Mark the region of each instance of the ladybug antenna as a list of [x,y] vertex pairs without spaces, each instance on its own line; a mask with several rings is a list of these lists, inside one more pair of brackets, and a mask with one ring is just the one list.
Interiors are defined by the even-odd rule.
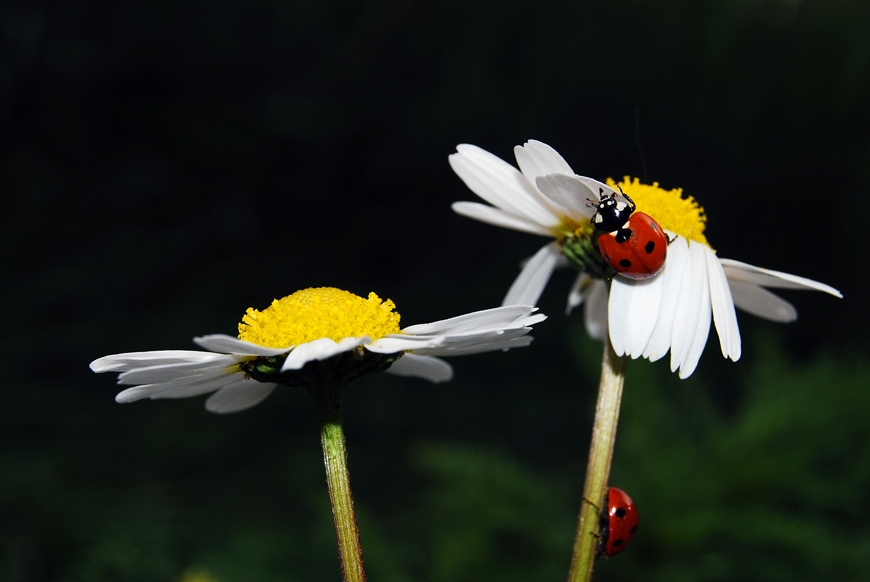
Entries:
[[599,188],[599,198],[597,201],[593,199],[587,197],[587,207],[593,207],[598,206],[601,201],[607,197],[604,193],[603,188]]
[[[624,192],[621,187],[621,185],[617,184],[617,188],[618,188],[620,193],[625,200],[629,202],[630,207],[632,211],[634,211],[636,207],[636,205],[632,199],[626,194]],[[615,198],[616,194],[611,195]]]

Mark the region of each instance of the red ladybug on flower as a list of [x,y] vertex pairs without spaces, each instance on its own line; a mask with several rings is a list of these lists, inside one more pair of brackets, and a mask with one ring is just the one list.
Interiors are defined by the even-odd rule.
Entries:
[[620,189],[620,193],[627,202],[617,201],[617,193],[604,194],[603,189],[599,189],[599,201],[589,199],[590,205],[596,207],[596,212],[591,220],[592,225],[601,233],[598,238],[598,248],[603,260],[617,273],[625,277],[636,280],[647,279],[657,274],[663,267],[666,259],[668,239],[660,225],[650,216],[641,212],[635,212],[636,206],[633,200]]

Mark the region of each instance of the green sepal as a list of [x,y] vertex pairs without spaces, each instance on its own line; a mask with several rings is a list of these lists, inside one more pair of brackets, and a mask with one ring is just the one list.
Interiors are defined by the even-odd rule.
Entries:
[[562,245],[563,253],[570,263],[582,271],[601,279],[611,279],[615,273],[603,260],[597,246],[597,235],[594,231],[591,235],[582,234],[582,235],[573,234],[565,238]]
[[280,373],[281,366],[286,358],[286,356],[280,356],[278,357],[264,357],[258,358],[247,363],[252,367],[252,371],[254,371],[261,375],[272,375]]
[[260,382],[281,384],[313,390],[321,386],[346,386],[355,379],[368,374],[384,371],[403,355],[403,352],[388,354],[381,354],[368,351],[362,345],[351,350],[337,354],[324,360],[315,360],[307,362],[301,369],[280,371],[287,355],[254,357],[239,364],[239,369],[249,377]]

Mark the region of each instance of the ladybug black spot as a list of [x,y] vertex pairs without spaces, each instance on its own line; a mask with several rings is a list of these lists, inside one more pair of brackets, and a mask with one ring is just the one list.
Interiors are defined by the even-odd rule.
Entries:
[[618,518],[624,518],[626,514],[626,510],[623,508],[619,508],[615,511],[614,515]]
[[645,252],[648,254],[652,253],[655,248],[655,242],[653,241],[648,241],[644,248]]
[[621,539],[617,539],[612,541],[612,545],[615,547],[620,547],[625,542]]
[[619,262],[620,266],[627,269],[631,267],[632,264],[630,260],[625,259],[621,259]]

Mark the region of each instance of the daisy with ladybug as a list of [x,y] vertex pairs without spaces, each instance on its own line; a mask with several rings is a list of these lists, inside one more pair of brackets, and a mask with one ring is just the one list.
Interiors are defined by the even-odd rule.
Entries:
[[[583,494],[568,578],[570,582],[590,581],[596,557],[611,557],[624,549],[637,531],[637,510],[630,498],[620,489],[607,488],[614,447],[627,360],[642,357],[654,362],[670,352],[670,369],[685,379],[695,371],[714,322],[723,356],[737,362],[741,355],[741,341],[735,307],[774,321],[792,321],[797,317],[793,306],[765,288],[811,289],[843,297],[835,288],[812,280],[719,257],[704,235],[707,217],[701,205],[678,188],[669,190],[626,177],[618,183],[611,179],[604,182],[578,175],[553,148],[535,140],[514,148],[518,169],[476,146],[461,144],[449,159],[452,168],[471,190],[491,205],[469,202],[454,202],[453,211],[476,220],[552,239],[525,263],[502,303],[536,305],[555,267],[571,265],[580,271],[569,295],[568,310],[583,304],[586,329],[591,336],[604,342],[602,369]],[[603,514],[591,500],[605,500],[607,511]]]
[[556,267],[573,265],[579,272],[568,298],[567,312],[582,305],[586,331],[597,340],[609,339],[617,356],[658,360],[670,354],[670,368],[682,378],[688,378],[696,369],[714,323],[723,357],[736,361],[742,356],[741,340],[735,308],[776,322],[791,322],[798,316],[793,306],[767,288],[817,290],[842,298],[838,290],[814,280],[719,257],[704,235],[707,218],[703,208],[692,196],[685,196],[681,188],[667,189],[626,177],[620,182],[609,179],[604,182],[576,174],[558,152],[542,142],[532,140],[514,150],[519,169],[478,147],[462,143],[449,158],[450,166],[472,191],[490,204],[455,202],[454,212],[487,223],[552,239],[526,262],[501,304],[536,304]]

